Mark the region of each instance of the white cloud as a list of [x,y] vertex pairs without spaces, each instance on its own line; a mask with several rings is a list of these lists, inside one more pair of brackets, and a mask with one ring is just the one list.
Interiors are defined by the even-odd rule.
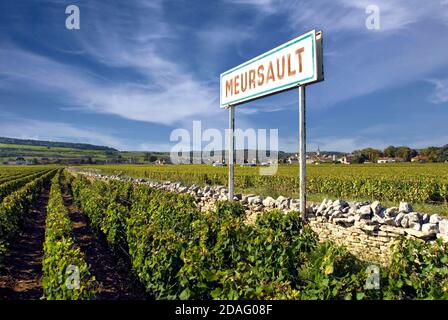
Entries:
[[229,3],[236,4],[250,5],[254,8],[262,13],[269,14],[285,14],[288,18],[289,24],[292,30],[312,28],[322,28],[326,31],[332,32],[349,31],[361,31],[365,30],[366,10],[367,6],[372,5],[378,6],[380,10],[381,31],[390,31],[401,30],[419,21],[432,20],[437,20],[446,23],[448,22],[448,13],[445,7],[447,1],[395,0],[324,0],[318,1],[296,0],[223,0]]
[[[183,73],[179,67],[177,71],[168,71],[165,78],[150,84],[142,84],[129,82],[113,83],[106,80],[98,81],[97,77],[89,72],[62,64],[41,56],[25,52],[19,49],[0,49],[0,60],[10,62],[0,66],[0,74],[9,77],[9,81],[14,81],[35,89],[53,93],[63,94],[72,103],[73,108],[91,112],[113,114],[128,119],[155,123],[172,124],[195,116],[209,114],[218,108],[216,94],[206,85],[194,79],[191,75]],[[158,73],[157,69],[161,68],[161,64],[156,64],[154,74]],[[177,68],[174,64],[171,68]]]
[[431,83],[435,86],[435,87],[434,91],[429,98],[432,103],[436,104],[440,104],[448,102],[448,78],[446,79],[432,79],[427,81]]
[[269,14],[277,12],[277,10],[278,0],[277,1],[273,0],[226,0],[228,3],[236,5],[249,5],[254,6],[260,11],[264,13]]
[[264,103],[262,102],[258,101],[256,102],[249,106],[250,105],[244,106],[240,106],[238,109],[238,113],[245,115],[250,115],[264,113],[270,113],[283,111],[290,108],[292,104],[291,103],[281,104]]
[[101,4],[87,3],[81,8],[85,23],[81,27],[88,28],[88,32],[74,33],[74,48],[79,48],[76,54],[104,65],[115,73],[122,69],[140,76],[136,77],[123,77],[119,79],[107,78],[84,68],[59,62],[50,58],[28,52],[11,46],[0,49],[0,60],[9,62],[0,64],[0,76],[5,77],[8,83],[1,85],[6,89],[12,83],[43,91],[53,95],[66,97],[70,103],[70,110],[78,110],[97,113],[106,113],[133,120],[170,125],[188,120],[193,117],[212,117],[219,111],[217,89],[208,82],[198,78],[183,61],[170,58],[161,49],[170,46],[165,43],[162,47],[159,42],[176,36],[167,22],[163,21],[163,8],[159,0],[151,4],[143,0],[127,4],[126,10],[119,11],[113,3]]
[[[171,125],[185,124],[196,118],[202,118],[209,128],[226,126],[226,112],[219,109],[217,100],[218,90],[217,85],[208,79],[200,77],[188,61],[184,61],[173,53],[183,51],[180,45],[186,45],[176,32],[183,27],[178,21],[163,21],[164,17],[162,2],[139,1],[126,4],[126,10],[117,10],[111,2],[98,6],[93,2],[86,4],[87,8],[82,9],[83,21],[91,21],[92,25],[82,24],[89,32],[73,33],[73,53],[115,73],[121,70],[138,75],[139,79],[124,76],[119,79],[102,77],[90,70],[64,63],[19,49],[3,45],[0,51],[0,61],[8,61],[0,65],[1,89],[16,88],[10,84],[19,84],[33,90],[38,90],[65,97],[70,101],[71,109],[97,113],[111,114],[127,119]],[[333,54],[325,54],[326,79],[323,83],[310,88],[309,103],[313,108],[332,105],[336,103],[384,89],[390,89],[416,80],[428,78],[428,74],[447,65],[448,43],[436,38],[427,45],[433,34],[434,26],[441,22],[446,23],[448,10],[437,1],[397,0],[393,1],[379,0],[373,2],[380,7],[382,32],[377,33],[366,30],[365,24],[367,0],[310,1],[236,0],[225,0],[238,10],[238,6],[253,6],[264,14],[283,14],[281,28],[290,28],[292,34],[312,28],[323,28],[326,35],[325,43]],[[237,42],[248,38],[263,39],[259,26],[264,20],[248,20],[221,30],[222,21],[210,24],[196,33],[201,43],[218,46],[224,42],[226,48]],[[358,140],[341,138],[334,141],[329,138],[321,143],[330,147],[355,147],[363,144]],[[259,112],[274,112],[293,105],[286,102],[253,109],[241,109],[241,114],[251,114]],[[437,80],[435,93],[431,98],[434,103],[442,103],[446,98],[447,81]],[[220,62],[212,52],[202,52],[199,58],[218,66]]]
[[321,151],[333,151],[346,152],[348,153],[357,150],[366,148],[371,147],[379,149],[383,149],[390,145],[404,145],[398,141],[394,144],[389,141],[385,141],[380,139],[367,138],[363,136],[352,136],[334,136],[336,137],[328,136],[324,137],[315,139],[311,139],[310,143],[307,144],[307,149],[310,151],[314,151],[319,147]]
[[[327,108],[344,101],[386,89],[390,90],[428,77],[432,72],[448,66],[448,42],[440,40],[443,34],[447,32],[448,12],[446,5],[438,1],[398,0],[326,0],[320,1],[281,0],[274,2],[275,14],[286,16],[287,22],[281,25],[290,27],[292,37],[314,28],[324,30],[324,47],[325,81],[310,88],[310,103],[316,108]],[[365,26],[366,15],[365,8],[372,3],[380,8],[381,32],[369,31]],[[255,10],[263,10],[262,2],[254,1],[242,1],[247,5],[252,5]],[[437,35],[432,34],[437,29]]]
[[171,149],[175,143],[171,144],[165,143],[154,143],[148,142],[150,143],[143,143],[138,146],[138,150],[143,151],[150,151],[165,152],[169,152],[172,150]]
[[199,39],[202,44],[211,51],[210,52],[212,56],[216,51],[221,50],[227,46],[232,46],[240,43],[245,40],[250,39],[254,32],[253,28],[249,27],[243,28],[239,26],[232,26],[234,27],[218,25],[213,25],[206,29],[195,32],[195,34]]
[[448,135],[439,135],[439,136],[427,138],[428,139],[417,139],[414,144],[413,143],[414,148],[425,148],[429,146],[443,146],[448,145]]

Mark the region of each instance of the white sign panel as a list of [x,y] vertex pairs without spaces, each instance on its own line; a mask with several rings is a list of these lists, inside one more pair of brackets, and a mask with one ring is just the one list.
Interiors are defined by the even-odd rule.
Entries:
[[221,108],[236,105],[269,95],[290,89],[297,86],[323,80],[322,53],[322,33],[313,30],[284,44],[246,62],[232,69],[221,74],[220,81],[220,104]]

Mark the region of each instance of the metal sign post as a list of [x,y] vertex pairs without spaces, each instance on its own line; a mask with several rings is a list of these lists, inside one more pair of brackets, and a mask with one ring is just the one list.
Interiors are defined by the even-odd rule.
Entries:
[[235,106],[229,106],[229,131],[228,162],[229,173],[228,194],[228,200],[233,202],[234,192],[234,176],[235,144],[235,139],[234,135],[235,125],[235,116],[234,118]]
[[288,90],[296,89],[299,85],[300,141],[300,211],[304,220],[306,216],[306,129],[305,106],[305,85],[316,83],[324,80],[323,63],[323,32],[312,30],[235,67],[225,72],[220,75],[220,107],[229,109],[229,132],[228,165],[229,169],[228,200],[233,201],[234,191],[235,136],[234,129],[234,108],[238,105]]
[[300,209],[302,220],[306,218],[305,210],[306,212],[306,115],[305,111],[306,107],[306,103],[305,94],[306,94],[305,85],[301,85],[299,88],[299,130],[300,134],[299,147],[300,185]]

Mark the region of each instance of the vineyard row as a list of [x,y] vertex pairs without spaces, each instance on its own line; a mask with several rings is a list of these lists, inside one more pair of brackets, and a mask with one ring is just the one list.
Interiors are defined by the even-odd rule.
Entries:
[[447,245],[439,242],[433,245],[402,239],[395,244],[395,250],[389,267],[381,271],[381,290],[365,290],[366,264],[356,259],[341,248],[328,243],[319,244],[314,233],[301,220],[297,212],[284,213],[276,211],[258,216],[255,224],[247,224],[244,210],[239,204],[219,202],[215,211],[203,213],[197,209],[194,198],[185,194],[177,194],[118,181],[91,181],[81,176],[69,177],[75,199],[90,219],[93,228],[99,233],[103,233],[112,249],[119,254],[125,249],[130,258],[133,271],[151,296],[161,299],[279,299],[361,299],[448,298],[448,260]]
[[12,191],[3,200],[0,204],[0,261],[7,248],[8,242],[20,231],[23,220],[24,213],[28,211],[30,207],[37,199],[39,197],[43,187],[47,184],[57,171],[55,170],[50,170],[43,173],[38,173],[30,177],[26,178],[13,186],[17,187],[24,184],[24,186],[14,191],[14,189],[10,184],[8,191]]

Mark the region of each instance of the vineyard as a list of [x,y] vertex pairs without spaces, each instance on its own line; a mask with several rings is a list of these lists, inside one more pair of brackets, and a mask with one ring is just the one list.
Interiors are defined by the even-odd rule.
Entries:
[[[448,245],[441,242],[427,243],[401,239],[394,244],[394,254],[388,266],[380,269],[380,289],[366,288],[368,263],[355,258],[343,248],[328,242],[318,242],[316,235],[301,219],[298,212],[284,213],[278,210],[257,216],[255,223],[247,224],[245,211],[239,203],[219,202],[215,210],[204,212],[198,209],[195,198],[187,194],[179,194],[122,181],[99,181],[55,167],[1,168],[0,173],[2,198],[0,208],[0,298],[64,300],[111,299],[448,299]],[[20,269],[32,262],[36,264],[34,281],[24,279]],[[37,223],[42,225],[41,237],[27,237]],[[224,173],[189,173],[189,177],[211,176],[219,177]],[[130,174],[140,174],[148,168],[128,169]],[[428,174],[427,178],[442,186],[444,181]],[[277,179],[289,179],[282,168]],[[21,245],[24,239],[35,239],[34,243],[26,242],[27,248]],[[28,281],[28,292],[19,284]],[[153,172],[160,175],[169,173],[160,169]],[[32,261],[31,256],[40,256],[38,260]]]
[[6,170],[1,174],[2,179],[9,179],[0,185],[0,257],[5,252],[7,242],[15,236],[20,230],[20,224],[23,217],[23,213],[27,211],[39,195],[45,184],[48,184],[49,180],[55,172],[55,169],[33,170],[23,170]]
[[[334,198],[355,199],[383,200],[396,202],[403,201],[418,203],[445,204],[444,210],[448,201],[448,164],[385,164],[364,164],[360,165],[313,165],[307,167],[307,194],[327,196]],[[107,174],[114,174],[127,175],[138,178],[147,178],[159,181],[180,181],[187,184],[210,185],[227,185],[227,169],[223,167],[215,167],[203,165],[168,166],[108,166],[94,167]],[[298,166],[280,165],[277,174],[273,176],[263,176],[259,174],[259,168],[243,167],[235,167],[235,186],[237,191],[249,193],[254,191],[258,194],[276,197],[280,195],[293,197],[297,197],[299,192],[298,171]]]

